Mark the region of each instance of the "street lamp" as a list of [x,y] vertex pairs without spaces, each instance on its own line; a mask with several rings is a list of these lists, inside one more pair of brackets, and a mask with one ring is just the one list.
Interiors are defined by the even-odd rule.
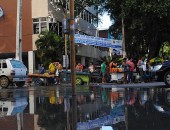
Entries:
[[[64,37],[65,43],[65,64],[66,72],[68,67],[68,62],[67,49],[67,36],[69,33],[69,19],[66,18],[66,15],[62,22],[63,28]],[[64,59],[64,58],[63,57],[63,59]]]
[[63,12],[64,18],[62,22],[63,22],[63,29],[65,44],[65,66],[67,72],[68,66],[68,62],[67,49],[67,38],[69,34],[69,19],[67,19],[67,9],[68,11],[67,4],[67,0],[66,1],[66,7],[64,8],[63,6]]

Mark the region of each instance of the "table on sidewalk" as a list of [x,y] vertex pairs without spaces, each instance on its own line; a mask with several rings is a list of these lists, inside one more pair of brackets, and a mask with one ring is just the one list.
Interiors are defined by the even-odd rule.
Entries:
[[[114,72],[110,73],[110,82],[115,82],[120,83],[118,82],[123,82],[124,72]],[[133,72],[134,79],[136,77],[137,73],[138,72]]]
[[111,78],[110,76],[110,82],[119,82],[123,81],[123,79],[124,73],[122,72],[112,72],[114,73],[110,73]]
[[41,84],[48,85],[49,84],[49,80],[52,78],[53,78],[57,77],[53,74],[54,75],[50,75],[47,73],[43,73],[45,74],[28,74],[28,78],[31,78],[31,83],[35,84],[33,85],[39,85],[37,86],[43,85]]

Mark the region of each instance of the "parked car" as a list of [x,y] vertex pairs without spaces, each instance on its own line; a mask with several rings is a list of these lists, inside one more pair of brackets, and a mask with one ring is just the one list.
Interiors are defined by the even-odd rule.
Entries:
[[163,62],[162,64],[158,64],[153,67],[152,72],[152,73],[157,81],[161,81],[166,82],[164,83],[168,86],[170,86],[170,62],[168,61]]
[[[77,86],[78,85],[83,85],[85,83],[89,84],[90,79],[89,74],[88,72],[76,72],[76,82],[75,80]],[[62,71],[61,76],[61,82],[63,83],[67,83],[71,82],[71,71]]]
[[10,83],[14,83],[19,87],[20,87],[24,86],[25,82],[27,79],[27,69],[25,65],[24,65],[22,61],[11,58],[7,58],[9,59],[0,59],[0,85],[2,88],[6,88],[8,87]]

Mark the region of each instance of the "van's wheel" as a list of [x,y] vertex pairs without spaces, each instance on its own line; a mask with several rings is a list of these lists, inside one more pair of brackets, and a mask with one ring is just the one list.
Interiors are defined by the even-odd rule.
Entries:
[[167,86],[170,87],[170,71],[169,71],[165,73],[164,77],[164,81]]
[[7,88],[9,85],[9,81],[8,77],[4,76],[3,76],[1,77],[0,78],[0,86],[3,88]]
[[20,82],[16,82],[16,86],[19,87],[23,87],[25,85],[25,81],[18,81]]
[[82,79],[80,78],[76,78],[76,85],[82,85],[83,83]]

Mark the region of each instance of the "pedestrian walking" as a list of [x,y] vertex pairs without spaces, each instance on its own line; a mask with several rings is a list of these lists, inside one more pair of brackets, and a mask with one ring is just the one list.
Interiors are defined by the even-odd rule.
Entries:
[[127,63],[127,58],[124,58],[122,62],[123,74],[124,72],[123,83],[126,84],[127,84],[127,77],[129,70],[130,67],[129,66]]
[[[49,65],[48,71],[49,75],[55,75],[56,69],[55,62],[51,62]],[[50,77],[52,78],[49,78],[49,83],[53,84],[54,82],[54,78]]]
[[93,73],[95,69],[95,68],[92,62],[90,62],[88,69],[88,70],[90,74],[90,82],[95,82],[93,76],[92,78],[93,74]]
[[44,65],[42,63],[39,68],[39,74],[44,74],[45,70]]
[[106,83],[106,79],[107,69],[106,61],[102,61],[104,62],[101,64],[101,69],[102,79],[102,83]]
[[144,63],[144,57],[143,57],[139,58],[139,59],[137,63],[137,67],[139,74],[141,82],[145,81],[144,80],[143,77],[144,79],[144,70],[143,69],[145,64]]
[[117,63],[116,63],[115,59],[112,59],[110,63],[109,64],[109,70],[111,74],[113,70],[112,69],[117,67]]
[[129,65],[128,78],[128,83],[132,83],[133,81],[133,72],[135,68],[135,66],[133,62],[133,58],[130,57],[128,61],[127,62],[128,66]]
[[56,70],[55,62],[51,62],[53,63],[50,63],[48,71],[50,75],[55,74]]
[[81,72],[83,71],[83,65],[79,62],[76,66],[76,71]]
[[146,82],[150,82],[151,80],[151,67],[149,62],[147,62],[145,66],[145,69],[143,73],[144,73],[143,76],[143,81]]

